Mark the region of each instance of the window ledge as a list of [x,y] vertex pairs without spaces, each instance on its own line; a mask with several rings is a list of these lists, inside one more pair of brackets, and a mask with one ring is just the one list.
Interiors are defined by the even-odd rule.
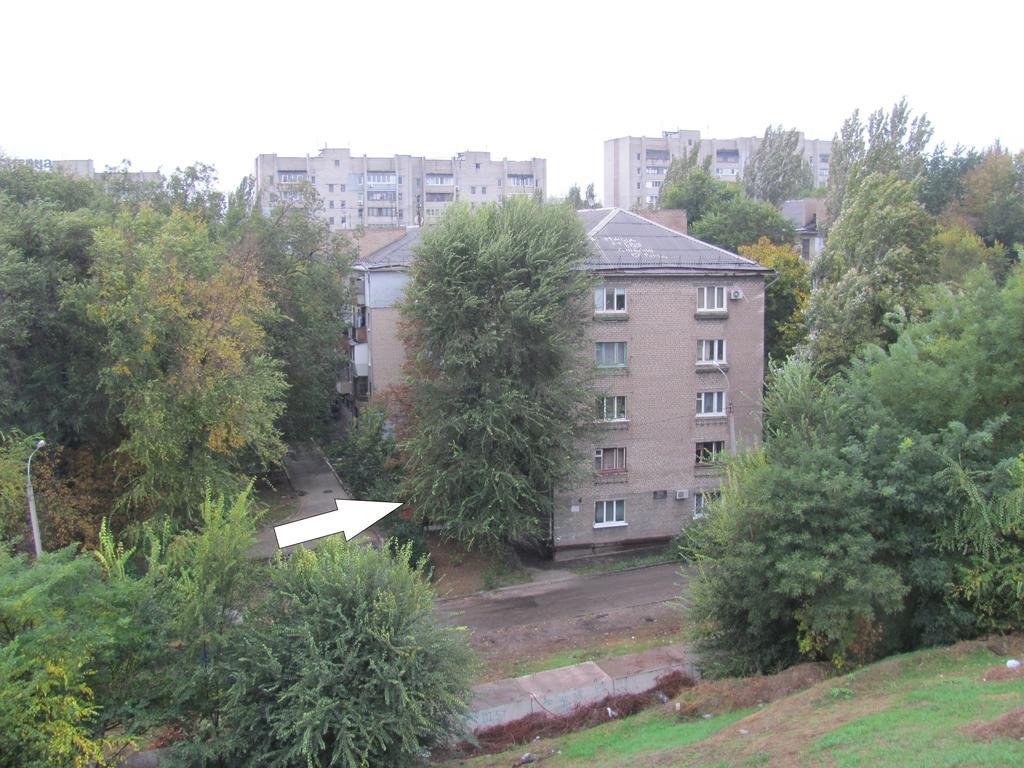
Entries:
[[627,429],[630,423],[629,419],[601,419],[593,421],[594,425],[610,429]]
[[727,310],[697,310],[695,313],[695,319],[702,320],[727,319],[729,314]]
[[594,472],[594,484],[605,484],[628,483],[628,471],[609,471],[605,472]]
[[697,414],[696,417],[697,419],[702,421],[711,420],[725,420],[728,414],[724,413],[712,413],[710,414]]
[[594,312],[594,320],[605,321],[625,321],[629,319],[629,315],[628,312],[623,311],[619,312]]
[[718,362],[714,363],[706,362],[697,362],[696,367],[698,372],[716,372],[720,370],[729,370],[729,365],[725,362]]
[[608,528],[627,527],[628,523],[624,521],[620,522],[616,522],[596,523],[592,525],[594,529]]

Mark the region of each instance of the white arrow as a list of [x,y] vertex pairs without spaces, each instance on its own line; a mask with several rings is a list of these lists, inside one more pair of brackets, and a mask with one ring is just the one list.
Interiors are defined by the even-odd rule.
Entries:
[[350,540],[391,512],[403,505],[401,503],[336,499],[337,510],[279,525],[274,528],[279,547],[282,548],[310,541],[341,532],[345,535],[346,540]]

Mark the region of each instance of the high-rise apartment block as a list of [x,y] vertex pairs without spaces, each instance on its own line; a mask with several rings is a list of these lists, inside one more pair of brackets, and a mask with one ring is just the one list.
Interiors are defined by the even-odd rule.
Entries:
[[281,203],[301,203],[304,185],[316,190],[323,204],[323,214],[334,229],[385,228],[412,226],[436,221],[454,201],[476,204],[499,202],[510,196],[543,194],[546,187],[546,160],[537,158],[524,161],[492,160],[489,152],[464,152],[446,160],[407,155],[384,157],[353,156],[349,149],[324,149],[314,156],[287,157],[262,153],[255,160],[255,174],[261,207],[266,211]]
[[[661,137],[621,137],[605,141],[604,190],[604,203],[608,205],[630,209],[657,207],[660,193],[669,165],[673,159],[698,152],[700,161],[711,158],[711,174],[722,181],[735,182],[741,180],[746,165],[763,140],[759,137],[745,137],[729,139],[702,139],[699,131],[693,130],[664,131]],[[810,165],[816,186],[823,186],[827,181],[832,141],[807,139],[800,133],[800,149]]]

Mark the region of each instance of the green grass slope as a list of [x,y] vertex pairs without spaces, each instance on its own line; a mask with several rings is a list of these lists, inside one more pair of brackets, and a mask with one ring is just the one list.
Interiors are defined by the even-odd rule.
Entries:
[[833,678],[759,708],[681,721],[671,705],[575,734],[534,742],[500,754],[450,762],[445,765],[472,768],[513,765],[528,750],[544,768],[599,768],[671,766],[729,767],[734,766],[887,766],[941,768],[945,766],[1024,766],[1024,676],[1006,672],[1007,652],[1021,654],[1024,648],[1019,640],[1008,647],[979,642],[892,657],[844,676]]

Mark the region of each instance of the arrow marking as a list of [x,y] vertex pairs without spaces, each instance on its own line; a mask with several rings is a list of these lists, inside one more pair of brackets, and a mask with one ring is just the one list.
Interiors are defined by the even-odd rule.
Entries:
[[400,507],[403,503],[336,499],[336,510],[276,526],[274,529],[280,549],[342,532],[347,540],[350,540],[387,515]]

